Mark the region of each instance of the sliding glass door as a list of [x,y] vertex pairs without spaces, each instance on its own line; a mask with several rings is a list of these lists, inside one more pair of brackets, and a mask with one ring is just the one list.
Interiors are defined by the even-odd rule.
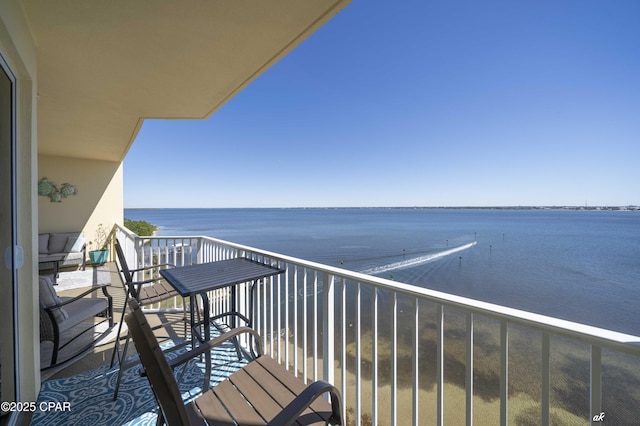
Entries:
[[[15,401],[18,383],[16,365],[17,361],[16,352],[16,299],[17,279],[16,268],[21,256],[17,251],[16,226],[16,157],[15,112],[16,114],[15,79],[0,52],[0,204],[0,270],[0,401]],[[0,415],[6,414],[3,410]]]

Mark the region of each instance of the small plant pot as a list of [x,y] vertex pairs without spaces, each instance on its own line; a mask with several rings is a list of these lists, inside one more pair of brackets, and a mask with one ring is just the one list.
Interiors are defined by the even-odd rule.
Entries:
[[93,250],[95,251],[90,251],[89,254],[90,261],[93,266],[98,266],[102,265],[107,262],[109,255],[109,250]]

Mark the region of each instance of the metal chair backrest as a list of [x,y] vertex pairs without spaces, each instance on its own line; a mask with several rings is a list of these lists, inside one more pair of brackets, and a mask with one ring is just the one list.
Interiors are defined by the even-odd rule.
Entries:
[[131,312],[125,318],[143,366],[150,384],[158,403],[166,424],[170,426],[179,425],[186,425],[190,424],[188,415],[172,370],[167,362],[159,345],[158,341],[138,304],[135,300],[131,300],[129,304]]
[[123,275],[124,280],[126,283],[130,283],[134,280],[128,266],[125,255],[121,246],[117,238],[114,243],[114,244],[118,260],[119,268]]
[[[128,265],[126,258],[119,240],[115,239],[114,244],[121,273],[122,282],[125,293],[125,301],[123,305],[121,320],[118,325],[118,329],[111,358],[110,366],[113,367],[116,357],[120,365],[114,393],[114,402],[117,397],[122,376],[123,368],[122,364],[126,353],[129,341],[129,335],[128,333],[123,352],[120,351],[120,334],[122,330],[127,304],[130,299],[136,301],[136,305],[148,305],[166,300],[173,297],[180,297],[173,287],[158,275],[153,274],[151,278],[143,279],[140,281],[133,281],[133,274],[143,271],[149,271],[163,267],[167,267],[167,264],[150,266],[131,270]],[[179,321],[184,322],[186,336],[186,308],[183,300],[183,309],[185,316],[180,320],[173,320],[162,325],[165,326]]]

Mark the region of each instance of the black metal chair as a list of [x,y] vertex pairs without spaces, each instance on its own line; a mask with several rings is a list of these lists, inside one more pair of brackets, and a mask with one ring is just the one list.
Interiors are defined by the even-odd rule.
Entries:
[[[135,300],[139,306],[146,306],[176,297],[181,297],[170,284],[165,281],[159,274],[160,268],[175,267],[171,264],[159,264],[137,269],[130,269],[119,241],[115,239],[115,248],[123,285],[126,294],[111,359],[110,365],[112,368],[117,357],[119,365],[119,370],[113,397],[116,401],[122,376],[123,370],[138,363],[134,362],[123,365],[130,339],[130,334],[128,332],[122,352],[120,348],[120,336],[125,315],[129,300]],[[186,316],[186,307],[183,299],[183,315],[181,319],[165,323],[154,328],[159,328],[183,322],[185,337],[187,333]],[[134,281],[134,273],[150,274],[150,278]],[[170,350],[178,349],[181,345]]]
[[[261,338],[256,331],[247,327],[236,328],[181,355],[168,363],[144,314],[135,301],[131,301],[131,313],[125,317],[153,392],[159,405],[157,425],[163,421],[168,425],[268,425],[272,426],[333,424],[343,425],[340,391],[330,384],[319,380],[306,386],[303,382],[271,358],[262,354]],[[218,385],[207,391],[185,406],[172,370],[198,356],[208,353],[212,348],[237,337],[240,333],[250,333],[256,341],[258,356]],[[331,404],[320,397],[328,392]]]
[[[46,276],[39,276],[40,316],[40,339],[41,343],[49,341],[53,343],[51,361],[43,368],[50,368],[71,359],[80,354],[93,345],[98,339],[106,334],[113,326],[113,304],[112,299],[107,290],[108,285],[95,286],[75,297],[58,297],[51,280]],[[90,339],[88,343],[79,345],[75,349],[71,344],[87,333],[94,330],[97,325],[108,322],[109,326],[99,337]],[[73,349],[70,354],[60,361],[61,351],[68,347]],[[106,297],[88,297],[99,291]],[[96,322],[95,318],[101,319]]]

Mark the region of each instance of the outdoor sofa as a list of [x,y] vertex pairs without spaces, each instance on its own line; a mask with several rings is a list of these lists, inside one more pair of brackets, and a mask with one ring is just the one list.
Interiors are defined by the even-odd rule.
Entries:
[[57,271],[59,267],[63,267],[81,265],[83,270],[86,268],[86,243],[82,232],[61,232],[59,233],[49,233],[39,234],[38,244],[39,246],[39,260],[40,270],[49,269],[53,269]]

